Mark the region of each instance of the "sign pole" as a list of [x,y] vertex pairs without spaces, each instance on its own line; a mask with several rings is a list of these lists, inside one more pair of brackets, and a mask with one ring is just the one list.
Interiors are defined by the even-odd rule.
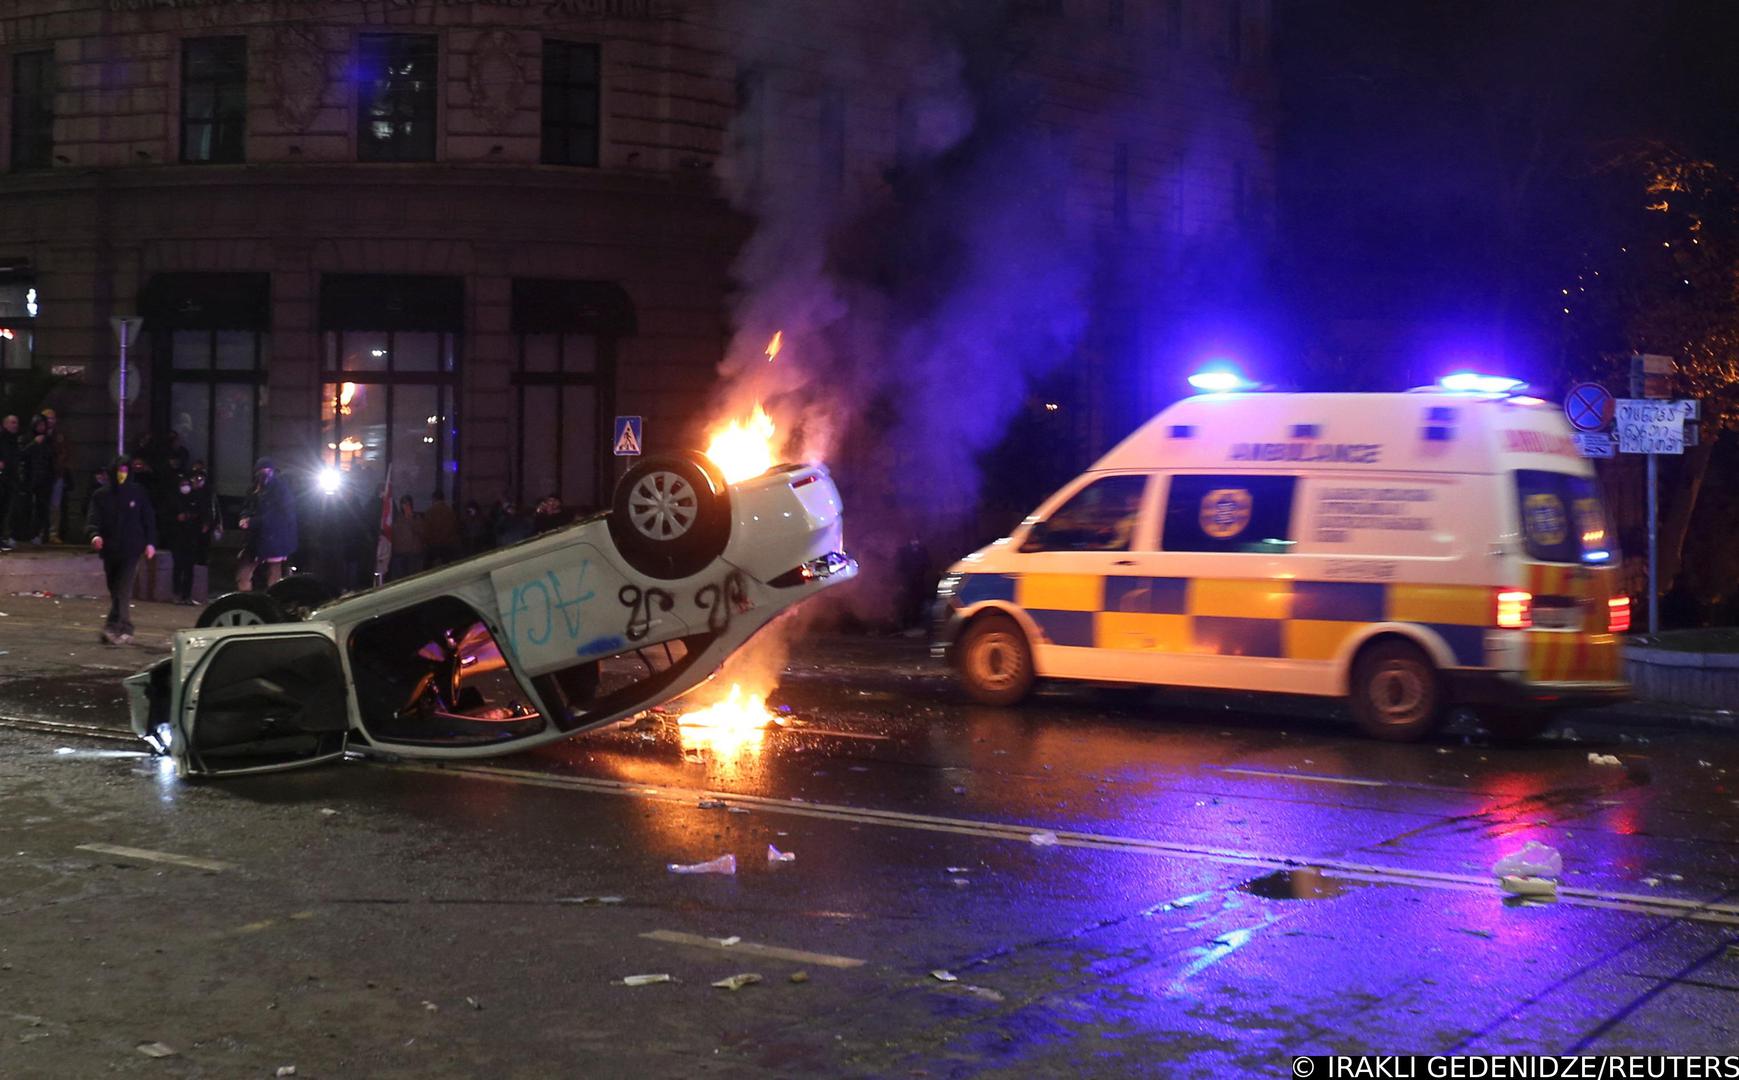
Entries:
[[1647,457],[1647,548],[1647,577],[1650,594],[1648,608],[1648,628],[1651,636],[1659,633],[1658,533],[1658,454],[1649,453]]
[[128,352],[131,341],[136,337],[143,320],[137,316],[111,316],[110,322],[118,344],[118,361],[116,394],[117,400],[117,423],[116,456],[125,455],[125,414],[128,402],[127,398]]

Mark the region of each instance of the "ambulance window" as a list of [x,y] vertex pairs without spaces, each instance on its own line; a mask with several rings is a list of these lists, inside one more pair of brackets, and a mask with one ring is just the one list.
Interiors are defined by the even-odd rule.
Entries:
[[1122,475],[1096,480],[1072,496],[1046,519],[1033,525],[1020,549],[1024,552],[1053,551],[1124,551],[1131,548],[1147,480],[1144,476]]
[[1515,472],[1523,537],[1529,557],[1545,562],[1615,564],[1620,561],[1615,533],[1593,479],[1541,470],[1519,470]]
[[1171,480],[1162,539],[1163,550],[1205,552],[1284,553],[1291,550],[1293,540],[1290,525],[1296,478],[1289,476],[1251,475],[1174,475]]

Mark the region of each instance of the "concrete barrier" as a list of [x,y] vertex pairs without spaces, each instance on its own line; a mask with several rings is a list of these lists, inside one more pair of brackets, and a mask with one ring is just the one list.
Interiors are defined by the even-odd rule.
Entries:
[[1709,709],[1739,710],[1739,653],[1703,653],[1627,645],[1623,651],[1626,675],[1639,698]]

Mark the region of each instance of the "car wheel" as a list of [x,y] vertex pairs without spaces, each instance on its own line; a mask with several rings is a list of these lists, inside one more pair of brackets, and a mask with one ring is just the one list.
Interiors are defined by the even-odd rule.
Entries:
[[1495,742],[1507,745],[1515,745],[1529,742],[1545,732],[1557,719],[1556,713],[1546,709],[1507,709],[1498,708],[1480,711],[1479,721]]
[[221,596],[207,605],[200,614],[194,625],[199,628],[220,628],[272,624],[290,621],[282,607],[268,595],[255,592],[236,592]]
[[728,487],[714,466],[697,452],[648,458],[630,469],[616,489],[607,526],[616,547],[632,568],[653,578],[669,580],[690,577],[723,554],[731,529]]
[[1350,702],[1354,717],[1368,735],[1388,741],[1413,741],[1423,737],[1437,726],[1441,719],[1443,700],[1439,677],[1431,661],[1418,647],[1404,642],[1391,640],[1378,643],[1361,652],[1354,665]]
[[282,579],[267,588],[266,595],[278,604],[287,616],[296,620],[305,620],[312,611],[336,598],[337,592],[315,576],[308,574],[296,574]]
[[969,696],[983,704],[1001,706],[1015,705],[1030,693],[1035,680],[1031,649],[1019,624],[1006,615],[986,615],[976,620],[966,629],[956,647],[957,666]]

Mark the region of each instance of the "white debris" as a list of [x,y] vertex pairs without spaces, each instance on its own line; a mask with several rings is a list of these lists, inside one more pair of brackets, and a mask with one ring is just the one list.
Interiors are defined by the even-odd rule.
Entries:
[[769,844],[767,850],[767,860],[771,863],[785,863],[795,861],[796,857],[795,853],[791,852],[782,852],[773,845]]
[[1652,888],[1657,887],[1661,884],[1661,879],[1657,877],[1649,877],[1642,879],[1644,884]]
[[962,988],[973,995],[989,1001],[1000,1002],[1005,1000],[1004,994],[989,988],[972,985],[966,985]]
[[731,947],[741,942],[741,936],[731,936],[723,938],[717,938],[711,939],[714,943],[722,947]]
[[322,808],[319,813],[324,816],[335,816],[340,812],[335,809],[331,808]]
[[1500,881],[1502,887],[1506,892],[1531,900],[1553,901],[1557,899],[1557,883],[1544,878],[1536,877],[1504,876]]
[[471,1006],[475,1010],[480,1011],[482,1010],[482,1006],[478,998],[474,996],[467,996],[465,999],[467,1004]]
[[439,1010],[439,1006],[432,1001],[424,1000],[421,1003],[425,1010],[429,1012],[435,1012]]
[[1676,873],[1672,873],[1667,875],[1668,880],[1679,882],[1683,881],[1683,876]]
[[970,885],[970,880],[963,877],[955,877],[950,879],[952,885],[959,887],[965,887]]
[[277,1078],[292,1077],[297,1076],[297,1068],[293,1065],[279,1066],[274,1073]]
[[1711,762],[1704,760],[1698,760],[1697,764],[1700,767],[1712,767]]
[[745,986],[757,984],[763,981],[762,975],[752,973],[741,973],[716,981],[711,984],[714,988],[721,988],[733,991],[738,990]]
[[933,978],[944,983],[953,983],[958,981],[958,976],[946,970],[938,969],[930,973]]
[[663,983],[668,983],[672,981],[672,977],[666,973],[658,973],[656,974],[641,974],[626,976],[622,981],[623,985],[634,987]]
[[948,873],[953,874],[969,873],[972,868],[959,866],[950,866],[946,868]]
[[1622,766],[1622,762],[1616,755],[1607,755],[1595,753],[1589,753],[1587,759],[1589,764],[1599,766]]
[[701,809],[724,809],[728,806],[723,800],[703,798],[699,800],[697,807]]
[[1056,833],[1051,831],[1042,831],[1030,835],[1029,840],[1033,845],[1040,846],[1053,846],[1059,843],[1059,839]]
[[162,1058],[176,1055],[176,1050],[160,1042],[140,1043],[136,1048],[139,1053],[152,1058]]
[[693,864],[668,864],[667,868],[670,872],[680,874],[714,874],[735,875],[737,868],[734,854],[727,853],[709,861]]
[[1556,878],[1562,875],[1562,857],[1554,848],[1530,840],[1522,850],[1502,857],[1493,864],[1491,871],[1496,877]]
[[624,898],[619,896],[588,896],[559,897],[555,902],[561,904],[583,905],[587,906],[596,905],[614,905],[624,903]]

